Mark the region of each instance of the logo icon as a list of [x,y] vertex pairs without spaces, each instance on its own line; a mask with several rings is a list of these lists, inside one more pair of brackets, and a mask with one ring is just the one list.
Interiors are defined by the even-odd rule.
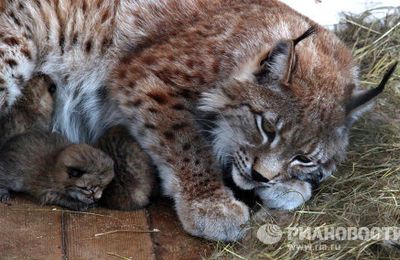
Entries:
[[258,239],[265,244],[267,244],[271,245],[277,243],[281,240],[283,233],[280,227],[276,225],[272,224],[266,224],[264,225],[263,225],[258,229],[257,234],[256,233]]

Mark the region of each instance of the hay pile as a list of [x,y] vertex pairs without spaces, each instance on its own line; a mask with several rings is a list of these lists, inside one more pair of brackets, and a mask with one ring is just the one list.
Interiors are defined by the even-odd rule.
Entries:
[[[314,229],[329,227],[378,227],[395,226],[400,227],[400,67],[399,65],[393,79],[387,87],[384,94],[380,97],[373,111],[366,115],[352,128],[348,158],[330,180],[324,183],[311,201],[306,204],[303,208],[291,213],[263,210],[258,212],[250,228],[252,232],[245,240],[240,243],[227,245],[222,243],[218,244],[216,251],[212,258],[224,257],[242,259],[375,259],[400,259],[400,250],[386,249],[381,242],[372,239],[349,241],[288,240],[285,228],[295,226],[310,227]],[[393,60],[400,60],[400,8],[391,10],[391,14],[381,21],[371,21],[369,11],[357,17],[351,16],[345,16],[338,32],[339,37],[352,47],[356,58],[361,67],[362,86],[366,88],[376,86]],[[265,245],[258,240],[255,234],[259,226],[266,223],[274,223],[280,226],[284,233],[281,241],[273,245]]]

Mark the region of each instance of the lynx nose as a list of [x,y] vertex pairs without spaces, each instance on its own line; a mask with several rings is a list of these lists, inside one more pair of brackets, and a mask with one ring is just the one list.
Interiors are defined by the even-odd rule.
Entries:
[[258,181],[265,182],[267,182],[273,179],[277,176],[278,176],[281,170],[281,166],[279,162],[276,158],[272,157],[266,157],[261,159],[257,157],[256,157],[254,161],[252,169],[252,173],[251,173],[254,180],[258,179]]
[[252,178],[254,181],[267,183],[268,181],[269,183],[269,180],[263,176],[258,172],[254,169],[254,168],[253,166],[251,173]]

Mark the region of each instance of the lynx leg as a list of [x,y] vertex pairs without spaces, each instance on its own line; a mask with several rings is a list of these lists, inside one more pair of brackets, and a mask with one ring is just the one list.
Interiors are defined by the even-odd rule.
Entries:
[[179,94],[179,90],[175,88],[176,93],[170,93],[165,90],[169,87],[156,79],[151,79],[140,83],[145,85],[143,92],[135,93],[134,100],[125,100],[134,98],[132,96],[122,95],[117,90],[114,97],[120,101],[120,108],[128,120],[127,126],[140,144],[151,157],[159,171],[164,193],[174,199],[176,211],[184,229],[190,234],[214,240],[233,241],[241,238],[244,233],[242,226],[249,220],[249,210],[244,204],[236,200],[230,190],[224,186],[221,170],[215,161],[211,147],[206,145],[196,126],[195,116],[189,107],[190,103]]

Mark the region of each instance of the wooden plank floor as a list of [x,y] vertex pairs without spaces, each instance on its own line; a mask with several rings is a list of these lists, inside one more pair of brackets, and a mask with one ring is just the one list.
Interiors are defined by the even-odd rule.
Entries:
[[[138,211],[125,212],[102,209],[94,209],[84,213],[68,211],[54,206],[39,206],[26,197],[18,195],[13,197],[9,204],[0,204],[0,259],[67,259],[72,260],[79,259],[200,259],[210,254],[213,246],[210,242],[187,235],[182,229],[177,218],[170,200],[159,200],[147,209]],[[159,232],[147,232],[158,228]]]

